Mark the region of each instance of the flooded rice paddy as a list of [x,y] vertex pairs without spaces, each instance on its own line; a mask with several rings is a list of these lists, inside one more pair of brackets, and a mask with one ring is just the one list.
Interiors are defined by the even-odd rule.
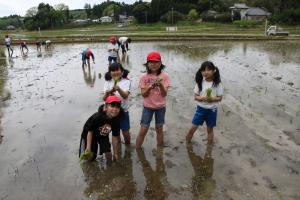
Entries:
[[[122,143],[122,158],[117,162],[107,162],[99,156],[96,163],[80,164],[78,157],[79,140],[84,122],[101,104],[103,84],[103,75],[107,69],[107,61],[106,44],[72,44],[54,45],[52,50],[37,54],[34,47],[30,47],[30,53],[23,58],[16,47],[14,58],[7,60],[7,70],[1,70],[1,77],[6,80],[1,99],[1,117],[0,162],[0,200],[27,199],[148,199],[252,199],[293,200],[300,199],[300,64],[300,42],[273,41],[269,42],[239,42],[203,41],[201,42],[166,42],[133,43],[127,55],[121,58],[122,65],[131,71],[132,91],[130,98],[130,109],[132,145],[126,148]],[[139,77],[144,70],[143,66],[147,53],[157,49],[161,54],[172,84],[168,94],[165,133],[166,146],[162,149],[156,149],[156,135],[153,126],[149,131],[143,146],[143,151],[136,151],[134,142],[138,132],[142,108],[142,98],[139,93],[138,84]],[[190,146],[185,143],[185,133],[190,126],[196,103],[193,99],[194,75],[204,60],[211,60],[219,67],[225,90],[224,98],[219,108],[217,128],[215,128],[215,145],[206,146],[206,128],[199,128]],[[81,50],[91,46],[96,57],[96,64],[91,64],[90,70],[81,68]]]

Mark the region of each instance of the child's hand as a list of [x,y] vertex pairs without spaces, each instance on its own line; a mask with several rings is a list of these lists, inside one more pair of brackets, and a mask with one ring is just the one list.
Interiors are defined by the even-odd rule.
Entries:
[[198,96],[197,99],[198,101],[202,102],[206,101],[206,97],[204,96]]
[[205,97],[207,102],[209,103],[213,102],[213,101],[212,97]]
[[118,85],[114,85],[113,90],[115,91],[119,91],[120,87]]

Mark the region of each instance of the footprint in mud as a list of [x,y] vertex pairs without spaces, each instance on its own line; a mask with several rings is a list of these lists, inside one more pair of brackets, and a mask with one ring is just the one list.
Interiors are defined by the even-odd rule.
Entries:
[[251,165],[253,168],[257,166],[256,160],[255,162],[251,157],[249,160],[249,161]]
[[168,168],[172,168],[173,167],[177,165],[175,164],[171,161],[170,160],[166,160],[165,162],[165,166]]
[[288,82],[287,85],[292,86],[295,84],[292,82]]
[[280,81],[282,78],[283,77],[274,77],[274,79]]
[[265,180],[267,184],[270,189],[275,190],[277,189],[277,186],[273,183],[269,177],[264,176],[263,179],[264,180]]

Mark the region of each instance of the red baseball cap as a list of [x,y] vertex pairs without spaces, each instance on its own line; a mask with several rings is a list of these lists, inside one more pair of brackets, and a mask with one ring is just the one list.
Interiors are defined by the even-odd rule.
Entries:
[[151,52],[147,55],[147,61],[159,61],[160,62],[161,61],[161,57],[159,53],[155,51]]
[[108,103],[109,104],[114,102],[121,103],[122,101],[119,97],[115,96],[110,96],[106,98],[105,103]]
[[115,36],[111,36],[109,39],[110,42],[115,42],[116,41],[116,37]]
[[89,57],[91,56],[91,51],[89,50],[86,51],[86,56]]

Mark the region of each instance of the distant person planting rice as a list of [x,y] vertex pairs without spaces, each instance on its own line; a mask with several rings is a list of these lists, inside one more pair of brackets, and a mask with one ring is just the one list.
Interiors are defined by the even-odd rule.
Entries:
[[[24,55],[28,53],[28,51],[29,51],[25,41],[24,41],[20,39],[19,42],[21,53],[22,54]],[[24,49],[26,49],[26,53],[24,53]]]
[[118,42],[118,46],[121,47],[122,51],[122,55],[123,54],[127,53],[125,52],[129,50],[128,44],[131,43],[132,40],[130,38],[126,37],[120,37],[117,42]]
[[90,49],[87,49],[83,51],[82,54],[82,67],[83,69],[85,65],[89,66],[87,67],[90,68],[90,58],[91,56],[94,64],[95,62],[95,60],[94,55]]
[[11,47],[11,39],[8,34],[7,36],[6,34],[5,39],[5,44],[8,51],[9,58],[10,57],[12,57],[13,53],[13,49]]

